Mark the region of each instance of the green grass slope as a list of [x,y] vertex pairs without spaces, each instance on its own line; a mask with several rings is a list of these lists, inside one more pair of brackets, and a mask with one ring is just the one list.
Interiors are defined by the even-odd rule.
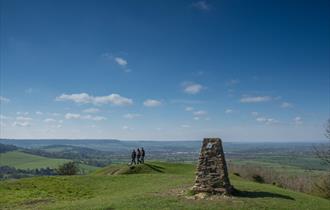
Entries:
[[257,209],[280,209],[301,210],[305,209],[316,210],[329,209],[330,201],[325,199],[283,189],[271,185],[254,183],[247,181],[235,176],[231,176],[231,182],[240,192],[236,197],[225,197],[208,200],[196,200],[187,198],[187,192],[194,182],[194,176],[195,166],[187,164],[177,164],[157,162],[152,162],[144,166],[138,166],[131,168],[126,165],[118,165],[109,167],[96,171],[93,175],[80,176],[35,177],[18,180],[12,180],[0,182],[0,209],[102,209],[107,210],[116,209],[133,210],[142,209],[197,209],[201,210],[214,209]]
[[61,159],[49,158],[30,154],[18,151],[10,151],[12,152],[1,153],[0,156],[0,164],[1,166],[5,165],[17,168],[18,169],[24,169],[45,168],[47,167],[51,168],[55,168],[64,163],[69,161],[71,160],[65,159]]
[[[4,153],[0,153],[0,166],[9,166],[14,167],[18,169],[30,169],[45,168],[47,167],[52,168],[56,168],[60,165],[67,162],[72,161],[72,160],[67,159],[63,159],[51,158],[35,155],[26,153],[19,151],[11,151]],[[79,164],[79,168],[84,171],[84,172],[89,173],[99,168],[97,167],[84,164]]]

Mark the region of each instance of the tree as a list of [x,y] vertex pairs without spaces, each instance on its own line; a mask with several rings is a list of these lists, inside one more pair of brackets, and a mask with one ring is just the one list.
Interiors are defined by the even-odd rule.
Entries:
[[76,163],[74,162],[67,162],[60,166],[59,167],[57,170],[58,174],[61,175],[74,175],[78,174],[79,170],[79,169]]
[[[319,159],[326,165],[330,167],[330,119],[328,119],[326,127],[325,135],[327,139],[328,137],[329,142],[327,144],[323,145],[322,144],[322,148],[317,148],[315,147],[316,154]],[[317,190],[322,193],[323,196],[327,198],[330,198],[330,173],[329,173],[323,177],[320,181],[320,182],[315,185]]]
[[319,159],[322,160],[323,163],[329,166],[330,166],[330,119],[328,119],[326,127],[325,135],[327,139],[328,137],[329,142],[327,144],[323,145],[322,144],[322,148],[315,148],[316,154]]

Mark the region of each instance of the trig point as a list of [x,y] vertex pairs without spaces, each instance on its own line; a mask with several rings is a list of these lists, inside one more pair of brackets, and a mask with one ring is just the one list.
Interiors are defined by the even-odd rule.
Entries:
[[228,175],[227,167],[223,150],[221,138],[204,138],[200,154],[198,166],[197,168],[195,185],[193,187],[193,191],[197,193],[206,192],[204,193],[221,194],[231,194],[234,190],[233,186],[231,186]]

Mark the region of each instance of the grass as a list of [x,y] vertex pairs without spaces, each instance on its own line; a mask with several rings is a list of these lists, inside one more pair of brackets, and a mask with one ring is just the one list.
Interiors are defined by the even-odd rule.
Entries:
[[[67,162],[71,161],[73,160],[65,159],[61,159],[44,157],[36,155],[26,153],[19,151],[10,151],[12,152],[0,153],[0,166],[9,166],[14,167],[17,169],[30,169],[45,168],[49,167],[50,168],[56,168],[60,165]],[[79,164],[79,168],[85,172],[85,173],[89,173],[94,170],[98,169],[98,167],[86,165],[87,164]]]
[[330,201],[325,199],[287,190],[270,185],[251,182],[242,179],[236,176],[230,176],[232,183],[239,192],[235,197],[227,197],[208,200],[200,200],[188,199],[186,196],[194,182],[194,176],[195,166],[188,164],[177,164],[158,162],[149,162],[148,165],[143,165],[132,168],[126,165],[118,165],[107,167],[97,171],[90,175],[82,176],[37,177],[18,180],[12,180],[0,182],[0,209],[105,209],[109,210],[114,209],[198,209],[202,210],[209,209],[292,209],[327,209],[330,205]]
[[3,166],[5,165],[17,168],[18,169],[26,169],[45,168],[47,167],[52,168],[57,168],[60,164],[71,161],[70,160],[66,159],[61,159],[49,158],[30,154],[19,151],[10,151],[12,152],[1,153],[0,156],[0,165]]

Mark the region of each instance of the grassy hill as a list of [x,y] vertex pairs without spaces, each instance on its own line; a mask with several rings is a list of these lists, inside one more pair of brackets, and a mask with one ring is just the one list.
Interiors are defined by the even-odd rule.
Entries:
[[0,164],[1,166],[5,165],[14,167],[18,169],[26,169],[43,168],[47,167],[54,168],[58,167],[59,165],[69,161],[71,160],[65,159],[61,159],[49,158],[30,154],[19,151],[9,151],[11,152],[1,153],[0,156]]
[[90,175],[82,176],[72,176],[38,177],[7,181],[0,182],[0,208],[5,209],[121,209],[198,209],[202,210],[209,209],[314,209],[327,209],[330,205],[330,201],[325,199],[287,190],[270,185],[251,182],[242,179],[236,176],[231,176],[231,183],[240,191],[235,197],[212,197],[208,200],[194,200],[191,196],[187,196],[190,188],[194,182],[194,176],[195,166],[188,164],[175,164],[159,162],[152,162],[142,166],[130,167],[126,165],[120,165],[110,166],[99,170]]
[[[14,167],[18,169],[30,169],[45,168],[47,167],[52,168],[56,168],[63,163],[71,161],[72,160],[66,159],[61,159],[44,157],[36,155],[26,153],[16,150],[17,151],[13,151],[2,153],[0,153],[0,166],[9,166]],[[79,167],[87,172],[92,171],[98,168],[98,167],[91,166],[84,164],[79,164]]]

